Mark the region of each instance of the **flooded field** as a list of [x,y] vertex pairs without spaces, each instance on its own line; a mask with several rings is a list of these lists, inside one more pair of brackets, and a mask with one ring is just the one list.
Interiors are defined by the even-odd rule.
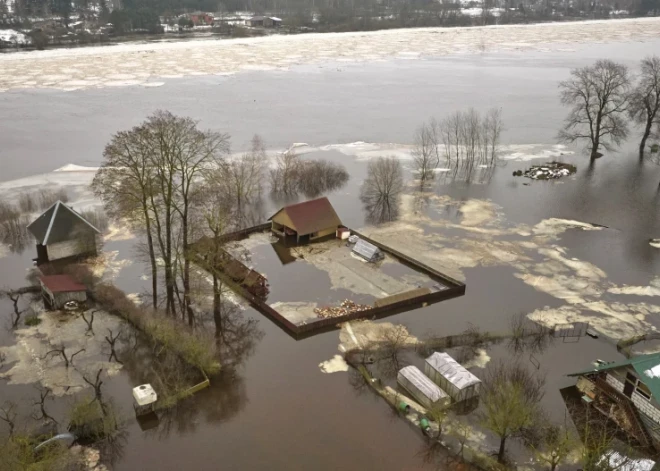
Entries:
[[[582,337],[573,342],[556,339],[539,352],[516,355],[503,343],[486,350],[473,360],[472,371],[479,377],[490,362],[515,358],[547,374],[545,405],[552,417],[562,419],[564,408],[559,389],[575,382],[565,375],[589,366],[593,359],[618,360],[615,340],[660,329],[660,250],[652,240],[660,238],[660,166],[636,161],[634,138],[618,152],[608,153],[591,166],[579,149],[556,146],[554,138],[566,111],[559,106],[556,85],[572,68],[605,56],[633,65],[660,46],[655,32],[640,41],[572,44],[570,50],[497,52],[426,58],[350,65],[301,66],[289,71],[243,73],[233,76],[168,79],[161,88],[108,88],[70,92],[22,90],[0,94],[0,109],[6,118],[0,130],[2,164],[0,198],[12,202],[18,192],[38,188],[66,189],[74,209],[85,210],[98,204],[87,187],[94,174],[93,169],[65,165],[98,166],[103,147],[113,132],[133,126],[158,107],[200,119],[203,126],[232,133],[238,151],[255,131],[262,134],[271,150],[288,148],[293,142],[304,159],[328,158],[343,163],[350,173],[349,183],[327,195],[344,224],[467,283],[466,295],[380,321],[405,326],[412,337],[458,335],[471,324],[495,333],[508,330],[512,315],[520,313],[548,327],[584,321],[599,332],[599,338]],[[125,351],[124,366],[105,379],[105,388],[128,418],[124,437],[114,453],[114,470],[155,469],[435,469],[423,459],[421,435],[393,414],[386,402],[358,385],[337,358],[347,334],[343,331],[326,333],[297,342],[250,307],[241,306],[252,327],[236,331],[226,358],[231,365],[210,386],[168,413],[151,429],[133,421],[131,387],[150,379],[149,363]],[[432,115],[441,116],[469,106],[502,108],[506,126],[501,164],[467,181],[444,171],[424,193],[410,185],[400,199],[399,217],[388,223],[373,226],[358,196],[370,158],[389,155],[400,156],[409,176],[413,128]],[[347,295],[374,296],[369,290],[352,291],[312,261],[282,265],[278,254],[266,241],[255,248],[254,266],[285,268],[269,278],[276,302],[336,302]],[[99,272],[139,300],[148,293],[148,270],[129,231],[110,225]],[[0,287],[21,287],[36,255],[32,240],[0,247]],[[575,164],[577,173],[557,180],[535,181],[512,176],[514,172],[551,159]],[[21,414],[29,416],[39,392],[26,380],[0,379],[0,397],[18,402]],[[0,348],[27,347],[38,340],[38,330],[17,332],[9,325],[0,331]],[[265,219],[283,204],[281,199],[267,197],[262,210]],[[0,300],[3,327],[13,311],[11,301]],[[383,273],[393,279],[412,275],[383,265]],[[0,369],[2,376],[21,365],[10,358]],[[52,415],[62,418],[67,405],[55,400]],[[493,437],[481,434],[475,439],[495,451]],[[105,361],[91,347],[88,362]],[[84,322],[65,335],[84,334]],[[99,330],[118,328],[100,321]]]

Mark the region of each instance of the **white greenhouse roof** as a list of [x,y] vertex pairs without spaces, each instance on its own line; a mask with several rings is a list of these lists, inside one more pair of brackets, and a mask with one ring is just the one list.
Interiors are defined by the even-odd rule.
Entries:
[[481,382],[477,377],[461,365],[449,355],[443,352],[436,352],[426,359],[427,363],[444,377],[451,383],[459,389],[464,389],[468,387]]
[[355,245],[353,249],[354,252],[360,255],[368,260],[372,259],[380,253],[380,249],[374,245],[360,238]]
[[403,368],[399,371],[398,376],[399,382],[403,378],[421,393],[431,400],[434,403],[449,396],[446,393],[432,381],[420,370],[415,366],[411,365]]

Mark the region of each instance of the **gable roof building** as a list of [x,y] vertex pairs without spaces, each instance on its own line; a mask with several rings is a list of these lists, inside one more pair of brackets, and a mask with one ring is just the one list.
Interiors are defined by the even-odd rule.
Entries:
[[74,256],[92,254],[96,253],[96,238],[101,232],[81,215],[63,202],[58,201],[49,208],[27,227],[31,234],[35,237],[37,244],[38,259],[43,262],[51,261]]
[[600,362],[596,366],[567,375],[573,377],[578,377],[577,387],[597,410],[616,422],[644,446],[652,446],[658,449],[660,444],[660,353],[642,355],[621,361],[608,363]]
[[341,222],[334,209],[327,198],[323,197],[318,199],[308,201],[284,207],[269,218],[272,224],[271,228],[273,233],[281,237],[294,236],[299,243],[302,237],[312,240],[334,234],[341,225]]

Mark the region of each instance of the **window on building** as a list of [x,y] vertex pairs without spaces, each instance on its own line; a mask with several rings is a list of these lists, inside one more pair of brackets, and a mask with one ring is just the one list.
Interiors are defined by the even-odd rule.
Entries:
[[641,396],[650,401],[651,399],[651,393],[647,386],[643,383],[640,381],[638,381],[637,386],[636,392],[640,394]]

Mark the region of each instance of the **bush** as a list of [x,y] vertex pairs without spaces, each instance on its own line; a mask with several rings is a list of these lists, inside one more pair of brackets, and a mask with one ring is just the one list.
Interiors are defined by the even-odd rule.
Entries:
[[36,315],[32,315],[25,318],[24,322],[26,326],[34,326],[38,325],[43,321]]
[[84,396],[74,403],[69,412],[69,430],[73,433],[80,439],[84,439],[96,441],[102,439],[113,436],[118,429],[118,425],[117,415],[114,410],[113,406],[109,403],[104,403],[102,408],[101,403],[89,396]]

